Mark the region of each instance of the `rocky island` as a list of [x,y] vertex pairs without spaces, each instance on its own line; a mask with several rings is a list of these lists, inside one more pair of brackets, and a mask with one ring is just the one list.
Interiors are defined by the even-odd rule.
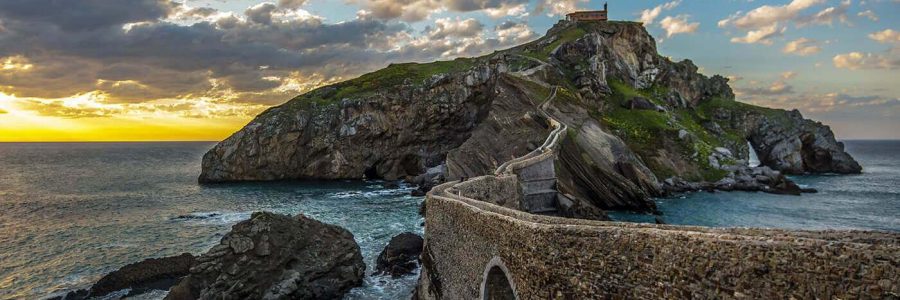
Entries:
[[[396,64],[349,81],[319,88],[266,111],[204,155],[200,183],[298,179],[369,179],[406,180],[429,187],[440,182],[489,174],[506,161],[537,149],[551,129],[540,109],[568,125],[557,159],[559,192],[569,195],[578,208],[573,217],[605,220],[604,210],[656,211],[650,198],[673,192],[707,189],[764,191],[793,194],[802,192],[784,174],[821,173],[859,173],[862,167],[847,153],[826,125],[803,118],[799,112],[765,108],[738,102],[725,77],[702,75],[690,60],[675,62],[657,53],[655,40],[639,22],[577,22],[561,21],[539,40],[481,57],[429,63]],[[749,151],[757,152],[762,168],[747,168]]]

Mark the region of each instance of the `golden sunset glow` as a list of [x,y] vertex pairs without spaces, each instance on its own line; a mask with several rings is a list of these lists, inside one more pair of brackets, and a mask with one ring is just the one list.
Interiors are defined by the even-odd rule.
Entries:
[[[0,93],[0,142],[22,141],[27,142],[50,141],[212,141],[224,139],[249,121],[253,116],[265,107],[257,105],[238,105],[217,103],[204,99],[158,101],[154,103],[130,104],[106,104],[103,94],[85,94],[67,98],[51,99],[18,98]],[[164,109],[184,104],[180,102],[190,103],[192,109],[188,113],[181,111],[168,111]]]

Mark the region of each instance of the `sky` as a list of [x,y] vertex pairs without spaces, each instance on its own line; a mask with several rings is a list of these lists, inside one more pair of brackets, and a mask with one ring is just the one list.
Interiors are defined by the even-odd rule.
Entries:
[[[81,0],[4,0],[0,2],[0,141],[156,141],[221,140],[239,129],[261,111],[317,87],[346,80],[397,62],[425,62],[486,54],[537,39],[569,11],[601,8],[604,1],[568,0]],[[631,1],[609,1],[610,19],[641,21],[656,38],[660,53],[676,60],[692,59],[706,75],[720,74],[729,78],[739,101],[775,108],[799,109],[805,116],[830,125],[839,139],[900,139],[900,0],[795,0],[791,1],[719,0]]]

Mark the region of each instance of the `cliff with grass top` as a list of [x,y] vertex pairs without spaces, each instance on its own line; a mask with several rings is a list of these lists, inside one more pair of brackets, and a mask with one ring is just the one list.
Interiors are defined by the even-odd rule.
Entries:
[[[764,108],[737,102],[726,77],[702,75],[690,60],[675,62],[657,53],[656,42],[640,23],[626,22],[578,23],[560,22],[541,38],[530,43],[477,58],[467,58],[423,64],[396,64],[345,82],[316,89],[262,113],[242,129],[210,150],[204,157],[200,182],[318,179],[403,179],[422,184],[489,174],[501,163],[539,147],[552,128],[537,110],[542,109],[569,127],[557,159],[560,191],[578,200],[582,217],[603,219],[602,210],[655,211],[651,198],[668,192],[707,188],[800,193],[783,174],[816,173],[859,173],[861,169],[826,125],[802,118],[799,112]],[[750,150],[755,150],[765,168],[749,168],[746,161]]]

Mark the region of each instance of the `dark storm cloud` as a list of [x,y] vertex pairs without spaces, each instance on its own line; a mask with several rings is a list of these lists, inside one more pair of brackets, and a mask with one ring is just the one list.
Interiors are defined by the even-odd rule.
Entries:
[[155,20],[168,16],[179,4],[166,0],[117,0],[113,1],[103,0],[2,0],[0,4],[0,18],[25,22],[49,23],[57,26],[67,31],[91,30],[104,27],[129,23]]
[[[219,99],[244,105],[277,104],[296,95],[297,91],[380,68],[394,62],[427,62],[443,57],[479,55],[519,41],[499,33],[498,38],[486,37],[483,24],[475,20],[444,20],[430,28],[435,30],[433,37],[424,32],[420,40],[410,36],[415,32],[406,24],[364,16],[339,23],[326,23],[320,18],[294,9],[305,4],[305,0],[287,0],[255,5],[238,15],[226,14],[211,8],[192,8],[168,1],[132,0],[108,1],[0,0],[0,59],[14,57],[30,68],[0,73],[0,91],[17,97],[60,98],[95,92],[102,94],[98,101],[130,105],[161,99]],[[74,118],[104,116],[117,113],[106,109],[79,112],[78,108],[62,107],[51,101],[32,101],[30,107],[43,114]],[[444,5],[455,10],[470,10],[498,7],[523,0],[489,1],[447,1]],[[528,29],[522,23],[498,26],[510,36],[519,34],[514,29]],[[163,110],[193,109],[187,105],[177,105]]]
[[[278,86],[280,82],[271,78],[282,78],[293,71],[300,70],[332,76],[346,75],[347,70],[369,69],[386,62],[388,54],[369,49],[368,45],[385,40],[389,36],[408,29],[405,25],[374,20],[355,20],[334,24],[326,24],[316,17],[294,17],[284,20],[273,20],[273,14],[278,8],[270,4],[258,5],[247,11],[247,20],[231,17],[188,25],[181,25],[158,19],[169,15],[176,5],[161,1],[15,1],[0,1],[0,14],[5,30],[0,33],[0,57],[22,56],[34,67],[26,71],[0,73],[0,91],[23,97],[59,98],[98,90],[106,93],[116,102],[138,102],[189,95],[202,95],[212,88],[212,80],[235,92],[263,93]],[[193,16],[212,16],[216,10],[191,9],[181,13]],[[291,6],[303,1],[283,1],[283,5]],[[146,22],[124,27],[124,23]],[[54,9],[39,8],[43,3]]]

